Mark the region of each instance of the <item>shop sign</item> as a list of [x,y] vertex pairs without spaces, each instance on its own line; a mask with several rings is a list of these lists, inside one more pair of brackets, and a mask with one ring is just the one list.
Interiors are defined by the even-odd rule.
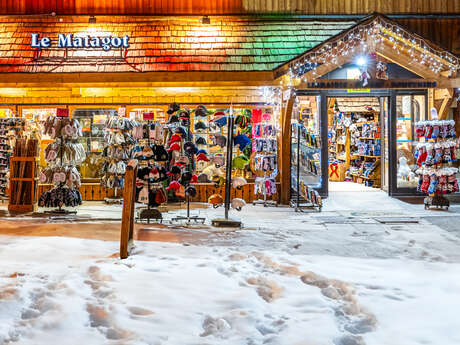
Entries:
[[367,87],[370,89],[362,89],[362,81],[342,80],[337,79],[335,80],[319,80],[315,82],[308,82],[301,85],[300,89],[348,89],[360,90],[381,89],[420,89],[433,88],[437,87],[437,82],[428,80],[381,80],[369,80]]
[[[107,51],[113,48],[129,48],[129,36],[117,37],[107,36],[103,37],[91,36],[87,35],[81,36],[76,36],[72,34],[58,34],[57,43],[57,48],[101,48],[106,51]],[[31,47],[39,49],[53,48],[53,44],[55,44],[56,40],[53,41],[50,37],[46,36],[40,37],[40,34],[36,33],[31,33]]]
[[56,112],[56,116],[59,117],[69,117],[69,109],[65,108],[57,108]]
[[154,114],[153,112],[149,112],[147,113],[143,113],[143,119],[146,120],[153,120],[154,118]]

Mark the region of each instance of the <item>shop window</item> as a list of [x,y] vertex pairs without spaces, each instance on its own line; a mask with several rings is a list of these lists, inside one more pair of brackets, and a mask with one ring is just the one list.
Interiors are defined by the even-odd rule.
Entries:
[[397,160],[397,188],[417,188],[418,178],[415,172],[417,168],[415,157],[415,153],[417,141],[414,135],[414,126],[416,122],[426,120],[426,106],[425,95],[398,95],[396,98],[396,138]]

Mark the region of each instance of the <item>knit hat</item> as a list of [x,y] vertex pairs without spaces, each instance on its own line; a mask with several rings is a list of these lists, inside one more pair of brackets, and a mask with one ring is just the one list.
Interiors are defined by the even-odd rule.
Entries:
[[207,155],[209,154],[205,151],[207,150],[201,149],[199,150],[198,150],[194,153],[198,155],[202,153],[202,154]]
[[217,120],[214,120],[214,122],[217,126],[222,127],[226,125],[227,123],[227,117],[222,117]]
[[213,156],[211,159],[214,164],[219,166],[223,166],[225,163],[225,157],[221,154],[220,154]]
[[232,184],[233,188],[240,188],[245,185],[247,184],[247,182],[245,178],[241,177],[234,177],[232,180]]
[[239,134],[241,135],[237,135],[233,140],[235,145],[238,145],[240,150],[244,150],[245,147],[251,143],[250,139],[245,135]]
[[183,184],[188,183],[191,181],[193,175],[192,174],[190,171],[186,171],[182,173],[182,175],[181,180]]
[[232,208],[238,211],[241,211],[242,207],[246,205],[246,203],[243,199],[239,198],[234,198],[231,202]]
[[263,113],[262,116],[262,121],[270,121],[271,117],[271,114],[267,113]]
[[189,119],[190,117],[190,111],[187,109],[180,109],[180,112],[179,110],[178,115],[181,120],[184,119]]
[[195,142],[197,146],[198,145],[207,145],[206,139],[203,137],[198,137]]
[[178,127],[175,129],[175,133],[176,133],[182,136],[183,137],[187,136],[186,135],[186,132],[184,128],[182,127]]
[[164,146],[162,145],[155,145],[153,151],[154,152],[153,156],[155,161],[167,161],[168,159],[168,154]]
[[177,142],[181,142],[182,138],[180,135],[176,134],[174,134],[171,138],[169,142],[169,146],[170,145],[173,143]]
[[235,123],[242,128],[247,128],[248,126],[249,120],[247,116],[243,115],[238,115],[235,120]]
[[197,151],[197,149],[194,143],[189,141],[184,144],[184,151],[189,155],[195,154]]
[[172,114],[179,110],[180,110],[180,105],[177,103],[174,103],[170,104],[168,109],[167,112],[168,114]]
[[208,183],[210,182],[209,179],[208,175],[206,173],[202,173],[197,176],[197,181],[200,183]]
[[221,147],[225,147],[227,142],[227,138],[225,136],[221,135],[216,135],[212,137],[211,138],[212,142],[213,140],[214,145],[219,145]]
[[218,111],[214,113],[212,121],[215,121],[220,119],[221,118],[225,117],[226,115],[224,111]]
[[205,123],[201,121],[199,121],[195,123],[195,130],[205,130],[207,127]]
[[173,143],[168,149],[168,151],[180,151],[180,145],[177,143]]
[[173,116],[170,116],[168,123],[170,124],[179,122],[179,118],[175,115],[171,115]]
[[249,159],[245,156],[243,155],[241,155],[233,159],[232,166],[237,169],[244,169],[247,164],[249,163]]
[[202,117],[206,117],[209,112],[208,111],[204,105],[199,105],[195,110],[195,116]]
[[167,188],[165,189],[169,191],[173,189],[176,190],[180,189],[181,187],[180,183],[176,181],[171,181],[171,182]]
[[209,158],[207,158],[207,156],[202,153],[201,152],[198,156],[197,154],[196,161],[204,161],[209,162]]
[[170,172],[173,174],[181,174],[181,168],[180,170],[179,166],[175,165],[170,168]]

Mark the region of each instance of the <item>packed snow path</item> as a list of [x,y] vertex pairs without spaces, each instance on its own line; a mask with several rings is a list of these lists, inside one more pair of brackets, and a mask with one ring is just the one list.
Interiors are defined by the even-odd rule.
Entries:
[[[457,315],[460,308],[460,239],[457,234],[432,225],[425,220],[412,224],[381,224],[369,213],[354,214],[345,212],[300,214],[284,208],[247,207],[241,214],[246,228],[235,231],[175,229],[201,234],[184,243],[137,242],[132,256],[125,260],[117,259],[118,242],[58,237],[34,237],[0,236],[0,344],[42,344],[205,345],[217,344],[240,345],[276,344],[295,345],[330,345],[460,344],[460,332]],[[414,216],[414,213],[389,208],[374,215]],[[210,218],[220,214],[222,210],[200,210]]]

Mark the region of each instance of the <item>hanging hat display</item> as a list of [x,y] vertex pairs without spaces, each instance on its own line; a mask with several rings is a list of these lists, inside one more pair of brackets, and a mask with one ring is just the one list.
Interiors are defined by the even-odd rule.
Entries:
[[218,111],[213,114],[213,118],[212,121],[215,121],[220,119],[226,117],[226,115],[224,111]]
[[214,122],[218,127],[222,127],[226,125],[227,125],[227,117],[223,117],[219,118],[220,119],[214,121]]

